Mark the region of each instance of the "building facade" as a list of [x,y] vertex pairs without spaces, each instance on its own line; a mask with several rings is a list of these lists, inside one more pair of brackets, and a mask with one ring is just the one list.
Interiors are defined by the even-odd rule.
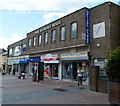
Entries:
[[7,58],[8,62],[7,60],[8,68],[8,72],[12,72],[14,68],[16,70],[16,74],[17,72],[18,74],[22,71],[25,71],[27,73],[28,72],[29,64],[28,59],[29,61],[29,57],[30,56],[26,55],[26,39],[27,38],[23,39],[8,46],[8,60]]
[[89,57],[88,55],[90,51],[90,41],[89,18],[89,9],[85,8],[82,8],[82,9],[66,16],[48,24],[33,31],[27,34],[27,49],[26,53],[31,57],[29,58],[37,57],[35,58],[40,57],[42,62],[44,62],[44,76],[47,77],[51,77],[57,79],[76,79],[77,77],[77,68],[78,66],[83,67],[83,69],[87,71],[88,70],[89,62]]
[[[20,66],[20,61],[16,60],[16,58],[21,58],[21,56],[26,56],[25,60],[29,59],[30,60],[26,61],[28,69],[26,73],[31,74],[32,72],[32,67],[40,65],[37,63],[41,62],[44,62],[44,77],[63,80],[77,80],[77,67],[81,67],[84,73],[84,81],[88,82],[88,77],[92,77],[88,75],[92,69],[93,68],[90,67],[95,66],[99,67],[99,71],[100,71],[99,75],[100,77],[105,76],[104,65],[107,60],[107,56],[109,52],[119,46],[120,46],[120,29],[119,31],[120,25],[120,6],[117,5],[111,2],[107,2],[102,4],[89,9],[90,8],[83,8],[52,22],[45,25],[28,33],[26,39],[24,40],[8,46],[9,52],[8,65],[12,65],[14,68],[14,64],[18,64],[16,66]],[[22,47],[18,45],[25,44],[22,42],[26,42],[26,47],[25,51],[22,55],[21,53],[22,52],[17,52],[15,48],[20,48]],[[38,68],[35,69],[38,70]]]

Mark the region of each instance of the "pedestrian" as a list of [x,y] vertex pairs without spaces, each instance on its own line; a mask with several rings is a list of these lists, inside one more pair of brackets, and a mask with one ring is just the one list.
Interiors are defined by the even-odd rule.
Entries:
[[10,66],[9,71],[9,75],[11,72],[12,66],[11,68]]
[[14,67],[13,71],[13,75],[15,75],[15,71],[16,71]]
[[82,84],[82,77],[83,77],[81,68],[79,66],[77,71],[78,81],[78,87],[80,82],[81,86]]

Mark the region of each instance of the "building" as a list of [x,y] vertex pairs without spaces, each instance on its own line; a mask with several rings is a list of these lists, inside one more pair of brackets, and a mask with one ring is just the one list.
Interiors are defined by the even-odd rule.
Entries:
[[27,71],[29,67],[28,68],[29,61],[28,63],[29,57],[30,56],[26,55],[26,39],[27,38],[23,39],[8,46],[8,71],[11,71],[11,73],[14,68],[16,71],[16,73],[19,73],[24,70],[27,74],[28,71]]
[[3,49],[0,49],[0,70],[1,72],[5,72],[6,74],[7,70],[7,51]]
[[[92,81],[96,83],[99,85],[98,90],[99,92],[100,85],[106,86],[105,84],[97,82],[94,81],[96,77],[92,74],[94,76],[88,76],[89,73],[91,73],[93,69],[93,67],[98,67],[98,71],[99,71],[98,77],[101,78],[106,76],[104,69],[104,65],[107,60],[107,56],[109,52],[119,46],[120,46],[120,29],[119,31],[120,25],[120,6],[117,5],[111,2],[107,2],[102,4],[101,4],[92,8],[86,8],[86,7],[72,13],[52,22],[45,25],[39,28],[27,33],[26,42],[26,51],[24,55],[29,57],[29,61],[27,61],[27,69],[30,69],[26,72],[30,74],[32,73],[32,67],[40,65],[37,63],[42,62],[44,62],[44,77],[47,77],[55,79],[66,80],[77,80],[77,67],[81,67],[84,72],[85,78],[84,80],[88,82],[88,77],[91,79],[89,81],[91,86],[92,85]],[[9,51],[9,59],[7,60],[14,60],[14,58],[21,58],[19,52],[17,54],[13,52],[17,51],[13,48],[21,48],[18,46],[20,42],[18,42],[8,47]],[[9,61],[9,65],[12,65],[13,63]],[[17,62],[13,64],[18,64],[19,63],[17,60]]]
[[[99,70],[103,70],[104,64],[107,60],[106,59],[109,52],[120,45],[120,30],[119,32],[120,24],[119,25],[120,21],[119,22],[120,16],[120,6],[117,5],[111,2],[107,2],[102,4],[95,7],[89,9],[87,8],[83,8],[70,14],[50,23],[32,31],[28,33],[27,34],[27,48],[26,52],[30,57],[31,58],[40,58],[44,63],[44,74],[46,77],[50,77],[60,79],[72,79],[76,80],[77,72],[77,67],[79,66],[83,68],[86,73],[86,75],[91,68],[89,67],[94,66],[99,66]],[[31,68],[33,64],[37,64],[37,60],[36,63],[35,62],[31,62]],[[103,71],[101,75],[101,76],[105,75]]]

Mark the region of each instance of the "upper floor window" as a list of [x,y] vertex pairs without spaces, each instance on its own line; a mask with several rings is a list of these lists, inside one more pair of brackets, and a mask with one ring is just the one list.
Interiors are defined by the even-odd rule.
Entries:
[[47,32],[45,33],[44,34],[44,44],[48,44],[48,32]]
[[75,23],[71,23],[71,38],[73,38],[77,37],[77,22],[73,22]]
[[56,30],[52,30],[52,42],[53,44],[56,40]]
[[60,40],[65,40],[65,26],[64,26],[60,28]]
[[26,44],[23,44],[22,47],[22,52],[26,52]]
[[42,43],[42,36],[40,34],[38,37],[38,45],[41,45]]
[[36,44],[36,37],[33,37],[33,45],[35,48]]
[[31,45],[31,37],[28,41],[28,46],[30,49]]
[[9,55],[12,55],[12,48],[10,48],[9,51]]
[[14,56],[19,56],[21,53],[21,46],[19,45],[20,46],[16,46],[14,50]]

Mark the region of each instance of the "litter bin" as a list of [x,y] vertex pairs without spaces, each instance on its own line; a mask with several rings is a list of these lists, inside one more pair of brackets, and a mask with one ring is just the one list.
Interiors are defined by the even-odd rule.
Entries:
[[37,73],[35,71],[33,74],[33,81],[35,82],[37,79]]

